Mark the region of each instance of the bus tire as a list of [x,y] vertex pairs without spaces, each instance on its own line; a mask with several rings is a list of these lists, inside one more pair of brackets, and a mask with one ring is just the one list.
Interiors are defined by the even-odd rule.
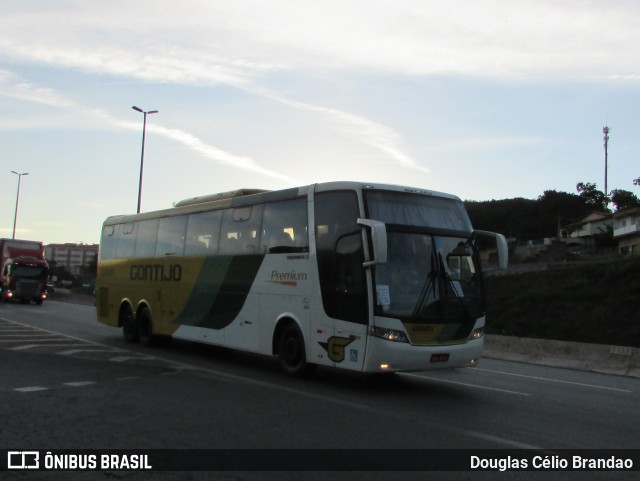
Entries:
[[146,346],[151,346],[156,343],[157,337],[153,333],[153,325],[151,313],[147,307],[143,307],[139,314],[137,324],[138,330],[138,336],[141,343]]
[[299,329],[295,323],[288,323],[281,332],[278,343],[278,360],[280,365],[285,372],[290,375],[299,377],[303,377],[307,375],[311,372],[313,366],[308,363],[306,357],[306,350],[303,336]]
[[127,304],[122,306],[120,314],[120,319],[123,331],[123,334],[126,341],[131,343],[139,341],[138,334],[138,330],[137,325],[132,309],[130,305]]

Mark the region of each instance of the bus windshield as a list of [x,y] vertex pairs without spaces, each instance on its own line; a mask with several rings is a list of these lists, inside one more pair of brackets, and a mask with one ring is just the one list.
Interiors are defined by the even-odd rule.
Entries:
[[459,200],[406,193],[373,191],[366,193],[368,213],[372,219],[383,221],[387,226],[388,259],[386,263],[375,266],[376,315],[394,317],[411,323],[456,321],[480,317],[485,313],[478,256],[471,234],[471,226],[467,215]]
[[378,265],[375,270],[376,294],[376,314],[397,318],[415,323],[475,318],[483,315],[482,290],[476,252],[470,239],[455,237],[437,236],[420,233],[388,231],[388,259],[386,264]]

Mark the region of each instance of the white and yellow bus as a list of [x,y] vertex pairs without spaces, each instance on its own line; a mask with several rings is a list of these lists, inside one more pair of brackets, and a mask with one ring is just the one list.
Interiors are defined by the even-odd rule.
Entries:
[[[347,182],[331,182],[277,191],[244,190],[184,200],[167,210],[108,218],[103,225],[97,279],[97,314],[99,322],[122,328],[126,340],[150,344],[161,335],[276,356],[286,373],[302,375],[317,364],[364,372],[412,371],[475,365],[483,351],[485,319],[483,284],[475,233],[460,198],[451,195],[408,187]],[[503,235],[482,232],[495,238],[501,267],[506,267],[507,249]]]

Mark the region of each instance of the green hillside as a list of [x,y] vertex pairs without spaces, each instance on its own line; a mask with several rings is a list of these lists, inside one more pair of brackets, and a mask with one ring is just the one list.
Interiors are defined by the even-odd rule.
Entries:
[[487,297],[487,333],[491,334],[640,347],[640,259],[602,262],[554,265],[543,271],[485,277]]

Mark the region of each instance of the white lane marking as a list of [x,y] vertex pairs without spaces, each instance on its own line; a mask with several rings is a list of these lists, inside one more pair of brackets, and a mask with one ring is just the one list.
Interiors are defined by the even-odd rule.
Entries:
[[77,381],[75,382],[66,382],[62,384],[64,385],[74,387],[80,387],[97,384],[93,381]]
[[14,391],[23,392],[33,392],[47,390],[50,388],[39,386],[31,386],[29,387],[15,388]]
[[[18,342],[45,342],[49,343],[59,341],[63,341],[63,339],[56,339],[52,337],[47,337],[49,338],[39,338],[17,339],[0,339],[0,342],[5,343],[14,343],[14,344]],[[43,334],[41,335],[45,335],[47,334]]]
[[487,390],[500,392],[510,394],[524,396],[531,396],[531,394],[527,393],[485,386],[444,379],[440,378],[408,373],[400,373],[400,375],[414,378],[430,380],[438,382],[450,384],[460,385],[468,387]]
[[[8,349],[12,350],[25,350],[42,347],[51,347],[51,344],[30,344],[28,345],[22,345],[11,348]],[[84,346],[87,344],[73,343],[66,344],[56,344],[52,346],[59,347],[79,347]]]
[[52,333],[43,333],[35,331],[29,331],[29,333],[25,334],[6,334],[8,335],[2,334],[3,339],[4,338],[26,338],[30,337],[47,336],[56,336],[56,334]]
[[16,328],[13,326],[8,326],[10,325],[4,326],[0,325],[0,334],[2,334],[14,332],[19,333],[31,332],[35,329],[31,328],[24,328],[20,327]]
[[63,351],[58,352],[57,354],[61,355],[70,356],[80,353],[87,352],[109,352],[113,353],[115,349],[100,349],[96,348],[90,349],[74,349]]
[[477,367],[473,369],[481,371],[494,373],[511,376],[524,378],[548,382],[554,382],[559,383],[599,389],[614,391],[619,392],[632,393],[633,391],[625,389],[616,388],[598,385],[574,382],[550,378],[547,378],[507,372],[501,371],[491,370]]
[[472,431],[466,431],[466,434],[472,437],[501,444],[505,444],[513,448],[517,449],[521,449],[542,450],[542,448],[540,447],[503,438],[483,433]]
[[152,356],[148,356],[143,354],[138,354],[140,355],[130,356],[118,356],[108,359],[108,361],[113,362],[124,362],[130,360],[154,360],[156,359]]

